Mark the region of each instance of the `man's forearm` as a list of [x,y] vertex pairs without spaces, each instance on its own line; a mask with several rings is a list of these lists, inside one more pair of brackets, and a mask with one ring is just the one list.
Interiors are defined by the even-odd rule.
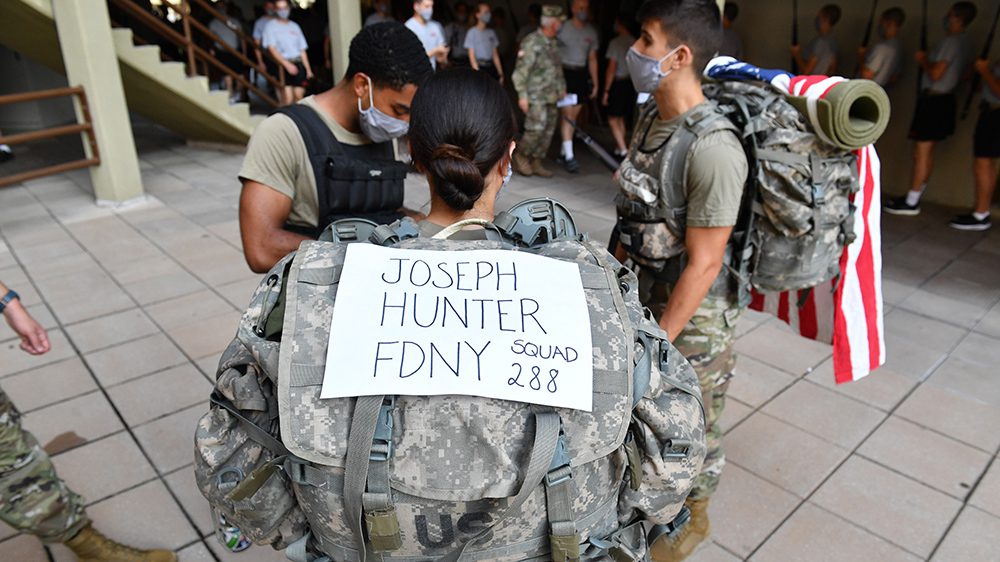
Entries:
[[302,241],[311,240],[311,238],[297,233],[281,229],[276,229],[262,242],[258,242],[256,250],[247,249],[246,256],[248,264],[255,273],[265,273],[279,261],[289,253],[297,250]]
[[312,70],[306,49],[301,52],[301,58],[302,62],[307,74],[312,74]]
[[667,332],[670,341],[674,340],[684,328],[701,305],[719,272],[721,264],[701,264],[689,263],[683,271],[676,285],[671,293],[665,309],[659,321],[659,325]]

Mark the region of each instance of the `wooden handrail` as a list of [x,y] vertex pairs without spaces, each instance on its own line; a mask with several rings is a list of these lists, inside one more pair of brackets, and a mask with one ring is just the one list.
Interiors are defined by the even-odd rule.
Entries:
[[4,136],[0,135],[0,144],[9,144],[14,145],[78,133],[85,133],[90,151],[90,157],[27,171],[12,175],[0,177],[0,187],[6,186],[37,178],[83,168],[100,165],[101,161],[85,92],[82,87],[67,87],[39,91],[11,94],[0,96],[0,105],[6,105],[45,100],[62,97],[73,96],[77,97],[83,123],[52,127],[42,130]]

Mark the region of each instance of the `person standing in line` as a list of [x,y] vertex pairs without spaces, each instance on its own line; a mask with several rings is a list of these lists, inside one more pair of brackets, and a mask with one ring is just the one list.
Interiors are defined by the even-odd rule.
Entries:
[[384,22],[393,21],[391,14],[391,6],[389,0],[378,0],[374,5],[374,11],[364,20],[364,27]]
[[[234,50],[243,54],[238,32],[242,27],[237,17],[238,9],[235,5],[219,3],[218,5],[222,16],[227,19],[224,21],[214,17],[209,25],[209,30],[217,36],[222,42],[215,42],[213,46],[212,51],[222,64],[237,74],[242,76],[246,69],[245,66],[237,56],[224,47],[223,43]],[[223,74],[223,85],[230,95],[230,104],[238,102],[243,97],[243,89],[235,79],[228,74]]]
[[900,7],[894,7],[886,10],[880,16],[878,31],[881,39],[870,48],[860,47],[858,51],[859,58],[862,62],[859,78],[873,80],[885,89],[897,80],[902,69],[902,48],[898,36],[905,19],[905,13]]
[[453,13],[454,17],[453,21],[447,24],[444,29],[449,49],[449,61],[452,67],[463,67],[469,65],[467,49],[464,47],[467,34],[470,27],[469,16],[470,7],[464,0],[460,0],[453,6]]
[[284,106],[296,103],[304,97],[306,85],[313,77],[307,51],[308,45],[300,26],[289,19],[291,11],[288,0],[276,0],[275,19],[265,27],[262,44],[286,71],[285,86],[279,101]]
[[558,118],[557,102],[566,94],[566,83],[562,71],[557,36],[565,18],[562,7],[554,5],[546,5],[542,9],[539,28],[523,39],[511,80],[518,97],[518,106],[525,115],[524,132],[514,156],[514,170],[525,176],[537,175],[546,178],[552,177],[553,173],[544,167],[543,162],[551,142]]
[[526,36],[539,28],[542,9],[541,3],[533,3],[528,6],[528,20],[526,24],[520,28],[516,36],[515,43],[515,48],[519,51],[521,43]]
[[504,83],[504,71],[498,49],[499,41],[495,32],[488,27],[491,20],[491,10],[488,3],[480,2],[477,7],[476,17],[477,21],[476,25],[468,30],[463,47],[467,54],[469,64],[475,70],[485,72],[502,84]]
[[[255,43],[255,53],[259,71],[273,75],[277,74],[277,69],[270,60],[265,59],[261,48],[264,30],[268,24],[272,22],[275,18],[275,4],[274,0],[266,0],[262,6],[262,13],[254,22],[252,29],[252,37]],[[280,98],[281,92],[276,92]]]
[[815,18],[815,27],[818,34],[803,50],[799,45],[792,45],[791,52],[798,67],[798,75],[823,75],[832,76],[837,74],[837,44],[832,34],[834,28],[841,18],[841,8],[835,4],[827,4],[820,9]]
[[[68,488],[58,476],[49,456],[31,433],[22,428],[21,415],[7,394],[0,387],[0,520],[17,530],[35,535],[46,544],[64,543],[80,560],[91,562],[175,562],[177,558],[175,554],[166,550],[141,550],[113,541],[94,529],[86,512],[84,499]],[[0,282],[0,312],[9,326],[20,339],[20,348],[31,355],[43,355],[51,349],[46,330],[22,307],[18,294]]]
[[609,126],[616,144],[614,155],[622,159],[627,153],[626,123],[630,118],[636,105],[637,95],[629,76],[626,56],[631,46],[636,40],[629,30],[623,15],[619,14],[616,18],[615,27],[616,37],[610,41],[606,52],[607,66],[602,104],[606,109]]
[[739,6],[734,2],[725,2],[723,10],[723,34],[722,45],[718,54],[734,57],[738,60],[743,60],[743,49],[742,40],[733,27],[733,25],[739,14]]
[[956,124],[957,102],[955,90],[975,59],[974,48],[965,30],[977,14],[976,5],[966,0],[952,4],[943,21],[947,35],[929,54],[918,50],[915,57],[922,71],[921,91],[918,97],[908,138],[914,141],[913,164],[910,189],[905,195],[889,199],[883,207],[885,212],[896,215],[914,216],[920,213],[919,203],[933,170],[933,154],[936,144],[950,137],[954,132]]
[[423,45],[432,67],[435,71],[439,64],[443,65],[447,63],[449,51],[450,51],[443,28],[438,22],[432,19],[434,11],[434,0],[418,0],[413,3],[414,15],[405,22],[406,27],[415,33]]
[[955,229],[970,231],[983,231],[991,228],[990,208],[997,179],[997,161],[1000,157],[1000,60],[994,61],[992,65],[985,58],[974,62],[974,69],[981,77],[983,83],[980,114],[975,128],[973,169],[975,184],[975,198],[973,212],[959,215],[952,219],[948,225]]
[[[558,37],[567,93],[577,95],[577,104],[563,107],[561,111],[562,116],[575,122],[579,118],[584,102],[596,98],[598,90],[598,71],[597,50],[599,42],[597,30],[588,23],[589,15],[589,0],[572,0],[572,18],[569,24],[562,26]],[[568,172],[576,174],[579,170],[579,164],[575,158],[573,143],[574,126],[562,119],[560,126],[562,144],[561,145],[560,160]]]

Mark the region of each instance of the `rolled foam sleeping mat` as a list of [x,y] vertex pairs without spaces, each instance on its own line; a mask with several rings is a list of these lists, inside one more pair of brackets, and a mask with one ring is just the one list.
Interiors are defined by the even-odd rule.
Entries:
[[883,88],[871,80],[858,79],[844,81],[837,84],[821,99],[816,101],[814,111],[810,112],[809,101],[806,97],[794,96],[786,96],[790,103],[803,114],[823,140],[846,150],[854,150],[875,143],[887,128],[891,110],[889,99]]

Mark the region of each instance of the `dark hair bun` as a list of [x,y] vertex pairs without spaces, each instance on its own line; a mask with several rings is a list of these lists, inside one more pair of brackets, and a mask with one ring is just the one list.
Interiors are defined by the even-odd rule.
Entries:
[[473,159],[474,155],[461,147],[451,144],[442,144],[433,150],[428,164],[430,173],[437,179],[436,185],[439,195],[449,206],[462,210],[471,210],[481,195],[484,188],[484,178]]

